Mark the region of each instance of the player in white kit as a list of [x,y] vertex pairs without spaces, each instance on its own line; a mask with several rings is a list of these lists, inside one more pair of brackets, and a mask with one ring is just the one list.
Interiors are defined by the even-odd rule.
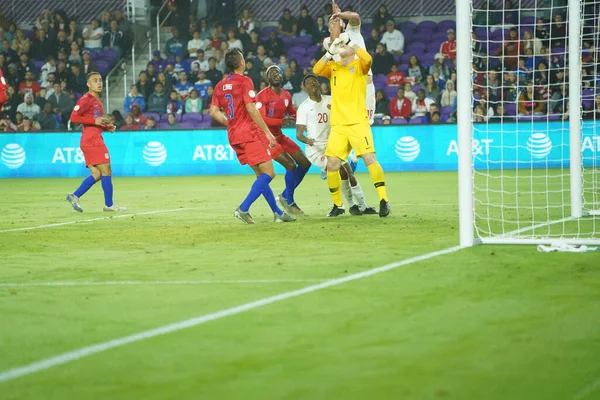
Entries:
[[[361,33],[361,19],[358,13],[349,11],[341,12],[338,5],[334,2],[332,2],[334,12],[331,17],[330,22],[330,37],[324,39],[323,46],[327,51],[331,42],[337,38],[342,31],[346,32],[350,40],[359,45],[362,49],[366,51],[366,47],[364,39]],[[373,80],[373,74],[370,68],[367,78],[366,105],[368,113],[370,125],[373,125],[376,105],[376,92]],[[350,155],[352,171],[356,170],[357,160],[353,150]],[[340,57],[336,54],[333,58],[334,61],[339,61]],[[341,20],[349,20],[347,25]],[[340,20],[338,25],[333,21]]]
[[[331,96],[322,95],[318,78],[312,74],[307,74],[303,79],[303,85],[309,96],[297,109],[296,124],[296,136],[298,140],[306,144],[306,156],[312,164],[325,171],[327,164],[327,158],[324,154],[331,128],[330,122]],[[348,163],[343,163],[340,173],[342,179],[341,190],[352,215],[370,214],[374,215],[378,214],[375,209],[366,205],[365,197],[359,182],[353,174]],[[353,196],[358,203],[354,203]]]

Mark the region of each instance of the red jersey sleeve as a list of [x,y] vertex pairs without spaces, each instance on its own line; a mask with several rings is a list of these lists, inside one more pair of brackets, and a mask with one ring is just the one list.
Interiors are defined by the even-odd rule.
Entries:
[[70,120],[75,123],[85,125],[95,125],[95,118],[90,116],[91,117],[84,117],[85,112],[89,109],[91,103],[87,96],[83,96],[77,103],[72,112]]
[[256,101],[256,94],[254,90],[254,87],[253,82],[250,78],[246,77],[244,77],[244,79],[242,83],[242,96],[244,104],[255,103]]
[[287,114],[291,117],[295,119],[296,119],[296,116],[297,112],[293,104],[292,100],[292,96],[288,91],[287,94],[288,103],[287,110]]
[[215,106],[216,107],[221,108],[220,101],[220,99],[222,95],[220,88],[221,87],[217,87],[214,91],[211,103],[211,106]]

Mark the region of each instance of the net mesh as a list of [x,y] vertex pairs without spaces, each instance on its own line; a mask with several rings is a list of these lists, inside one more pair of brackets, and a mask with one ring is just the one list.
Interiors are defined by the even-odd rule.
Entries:
[[[597,128],[600,115],[600,0],[578,1],[581,14],[581,32],[568,32],[568,5],[566,0],[540,0],[535,8],[513,7],[508,0],[496,8],[493,2],[472,1],[473,30],[472,35],[473,172],[475,229],[479,239],[537,239],[600,240],[598,211],[600,207],[599,177],[600,137]],[[584,217],[571,218],[570,123],[581,125],[582,175],[581,187]],[[582,68],[579,85],[581,118],[576,121],[570,120],[569,99],[569,69]],[[568,34],[579,34],[581,47],[577,65],[569,65]]]

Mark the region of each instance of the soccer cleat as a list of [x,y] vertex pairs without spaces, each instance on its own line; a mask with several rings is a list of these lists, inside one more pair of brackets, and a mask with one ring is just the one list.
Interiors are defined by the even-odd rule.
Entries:
[[327,179],[327,175],[326,171],[322,171],[321,174],[321,178],[322,180],[326,180]]
[[284,212],[283,213],[282,215],[278,215],[277,213],[274,213],[274,221],[275,223],[292,222],[296,221],[296,218]]
[[345,213],[345,209],[334,204],[333,208],[331,210],[327,215],[327,217],[336,217]]
[[72,206],[75,211],[79,212],[83,212],[83,209],[79,203],[79,198],[73,194],[68,194],[66,197],[66,199]]
[[278,196],[277,195],[276,200],[284,211],[290,212],[289,207],[287,203],[287,199],[282,194]]
[[363,215],[363,212],[362,212],[357,204],[356,204],[351,207],[350,207],[349,211],[351,215]]
[[127,211],[127,207],[123,207],[113,204],[114,205],[109,207],[105,205],[103,210],[106,212],[114,212]]
[[288,205],[287,210],[290,214],[300,215],[304,215],[305,214],[303,210],[299,208],[299,207],[295,202],[293,203]]
[[362,209],[362,213],[368,215],[376,215],[378,214],[377,210],[376,210],[372,207],[366,207],[363,211]]
[[389,215],[390,211],[390,207],[389,202],[388,202],[384,199],[383,198],[380,202],[379,216],[382,217],[386,217]]
[[249,212],[243,212],[238,206],[234,212],[233,216],[243,221],[244,223],[249,224],[255,224],[255,223]]

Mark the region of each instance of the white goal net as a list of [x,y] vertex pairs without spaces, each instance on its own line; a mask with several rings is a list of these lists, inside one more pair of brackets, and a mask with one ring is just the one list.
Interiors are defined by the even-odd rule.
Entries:
[[[471,115],[467,134],[459,118],[459,135],[469,134],[476,145],[485,145],[487,152],[473,152],[468,176],[471,180],[472,224],[475,228],[475,239],[482,243],[560,243],[583,244],[600,243],[600,134],[598,127],[600,112],[600,0],[541,0],[487,1],[472,0],[470,6],[471,29],[470,56],[471,67],[470,94],[459,91],[459,102],[470,101]],[[459,34],[459,41],[467,37]]]

